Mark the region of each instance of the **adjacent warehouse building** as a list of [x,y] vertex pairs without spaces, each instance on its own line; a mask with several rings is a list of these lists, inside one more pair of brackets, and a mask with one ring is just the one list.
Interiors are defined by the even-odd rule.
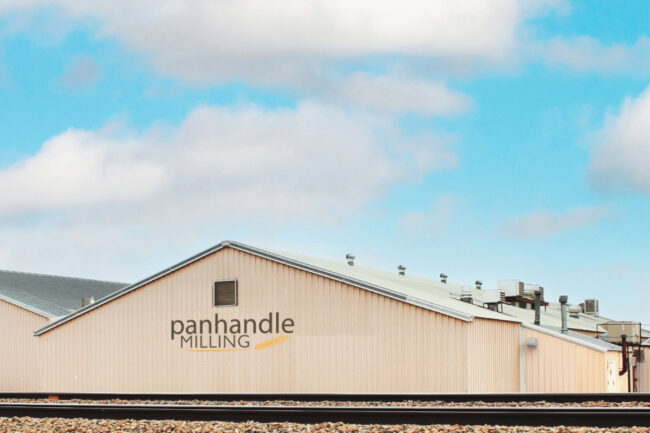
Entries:
[[[504,311],[503,302],[468,302],[467,296],[479,298],[472,290],[448,283],[413,277],[400,272],[383,272],[354,265],[352,257],[341,263],[264,250],[234,242],[224,242],[140,282],[124,287],[118,283],[88,282],[88,290],[73,296],[94,297],[96,301],[71,312],[34,310],[33,303],[4,296],[3,308],[16,310],[11,316],[1,314],[2,338],[23,357],[22,367],[2,359],[0,390],[59,392],[512,392],[602,392],[627,390],[627,377],[617,375],[622,366],[619,347],[574,331],[563,332],[550,323],[537,326]],[[88,292],[100,287],[113,292],[105,298]]]
[[16,272],[0,271],[0,341],[4,349],[0,355],[0,391],[40,390],[40,380],[38,358],[38,339],[34,337],[33,332],[42,327],[83,307],[86,302],[90,304],[95,299],[103,298],[126,285],[122,283],[118,283]]

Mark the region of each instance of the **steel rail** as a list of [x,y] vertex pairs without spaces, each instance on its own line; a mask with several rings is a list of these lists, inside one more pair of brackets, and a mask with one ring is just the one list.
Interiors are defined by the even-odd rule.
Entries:
[[163,420],[287,422],[305,423],[340,422],[359,424],[412,424],[427,425],[436,424],[550,426],[619,427],[650,426],[650,408],[591,407],[385,407],[255,406],[195,405],[94,404],[42,403],[0,403],[0,417],[7,417],[115,419],[142,419]]
[[591,401],[604,401],[613,403],[634,401],[645,402],[650,402],[650,393],[352,393],[348,394],[334,393],[80,393],[58,392],[0,392],[0,399],[45,399],[51,396],[55,396],[62,400],[174,400],[178,401],[189,400],[216,401],[258,401],[277,400],[310,402],[327,401],[352,401],[357,402],[364,401],[391,402],[412,400],[417,401],[470,402],[525,402],[544,401],[554,403],[579,403]]

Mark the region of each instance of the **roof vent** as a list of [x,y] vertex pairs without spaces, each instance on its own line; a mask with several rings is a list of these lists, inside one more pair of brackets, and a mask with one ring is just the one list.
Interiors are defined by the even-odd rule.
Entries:
[[398,271],[399,275],[405,275],[406,267],[407,266],[399,265],[398,266]]
[[440,275],[440,279],[442,283],[447,283],[447,280],[448,276],[446,274],[442,273]]
[[572,305],[568,307],[568,312],[573,315],[582,313],[582,308],[579,306],[581,305]]
[[584,302],[584,310],[585,314],[586,314],[594,316],[598,316],[599,314],[598,301],[597,299],[586,299]]
[[354,265],[355,256],[353,254],[349,253],[346,255],[347,264],[351,266],[355,266]]
[[481,290],[482,288],[482,282],[478,280],[476,281],[475,282],[476,288],[477,290]]
[[561,322],[562,326],[561,331],[564,335],[568,333],[567,320],[567,307],[568,297],[564,295],[559,297],[559,302],[561,305]]
[[461,289],[461,296],[460,300],[464,302],[471,303],[473,303],[472,293],[471,291],[471,287],[465,286],[464,285]]

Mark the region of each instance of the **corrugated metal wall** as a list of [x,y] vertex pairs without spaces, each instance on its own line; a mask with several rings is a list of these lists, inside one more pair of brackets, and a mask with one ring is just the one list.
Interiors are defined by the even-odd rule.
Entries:
[[525,392],[607,392],[606,367],[606,358],[605,353],[595,350],[539,332],[529,329],[524,329],[524,341],[529,338],[536,338],[538,342],[537,348],[524,347],[525,355]]
[[[620,376],[619,372],[622,368],[623,364],[622,359],[622,351],[608,351],[606,354],[606,359],[608,363],[611,362],[613,363],[614,369],[612,377],[615,382],[614,392],[628,392],[628,374]],[[609,374],[609,367],[606,372],[606,374]]]
[[518,392],[520,388],[520,368],[519,335],[520,324],[516,323],[475,318],[470,327],[469,360],[470,365],[469,374],[469,392]]
[[638,392],[650,392],[650,351],[649,347],[644,349],[640,349],[644,351],[644,362],[638,364],[637,374],[638,376]]
[[[224,249],[39,337],[42,348],[41,367],[43,371],[41,385],[43,391],[269,392],[463,392],[468,390],[469,367],[468,362],[469,323],[438,314],[232,249]],[[218,313],[220,318],[261,318],[276,311],[295,320],[295,331],[286,342],[261,350],[250,349],[230,352],[186,352],[170,339],[170,322],[174,319],[204,319]],[[239,307],[212,307],[212,284],[218,279],[237,279],[239,283]],[[473,336],[475,341],[499,329],[487,325],[483,332],[478,324]],[[473,381],[479,381],[479,370],[473,369]],[[252,346],[265,338],[251,337]],[[472,387],[483,389],[483,385],[476,383]],[[511,338],[509,329],[504,338]]]
[[[515,392],[521,389],[520,364],[524,364],[524,389],[529,392],[606,392],[607,360],[615,359],[616,353],[606,355],[562,339],[527,329],[522,331],[522,338],[538,337],[538,349],[531,349],[521,345],[519,324],[477,318],[472,322],[465,322],[400,302],[341,283],[232,249],[225,249],[135,291],[36,338],[31,332],[47,323],[47,319],[0,301],[0,318],[11,325],[0,327],[1,336],[4,346],[20,349],[0,355],[1,390],[61,392],[458,392]],[[220,319],[265,318],[270,311],[295,320],[295,330],[285,342],[257,351],[253,346],[279,334],[252,334],[250,348],[238,351],[212,352],[189,352],[180,348],[178,339],[171,341],[171,320],[208,319],[218,313]],[[239,283],[239,307],[213,307],[213,281],[223,279],[237,279]]]
[[39,381],[37,340],[33,335],[33,331],[47,324],[49,319],[0,299],[0,341],[2,345],[2,352],[0,356],[0,391],[11,391],[34,390],[38,389]]

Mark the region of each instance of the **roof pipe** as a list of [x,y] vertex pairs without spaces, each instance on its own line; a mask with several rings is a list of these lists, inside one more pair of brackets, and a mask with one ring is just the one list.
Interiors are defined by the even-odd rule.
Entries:
[[540,308],[541,304],[541,291],[535,289],[534,293],[535,299],[534,303],[535,313],[535,319],[534,324],[538,326],[542,325],[541,324],[540,316],[541,316]]
[[567,318],[567,308],[568,296],[564,295],[559,297],[559,302],[561,305],[561,320],[562,326],[561,331],[564,335],[568,333]]

